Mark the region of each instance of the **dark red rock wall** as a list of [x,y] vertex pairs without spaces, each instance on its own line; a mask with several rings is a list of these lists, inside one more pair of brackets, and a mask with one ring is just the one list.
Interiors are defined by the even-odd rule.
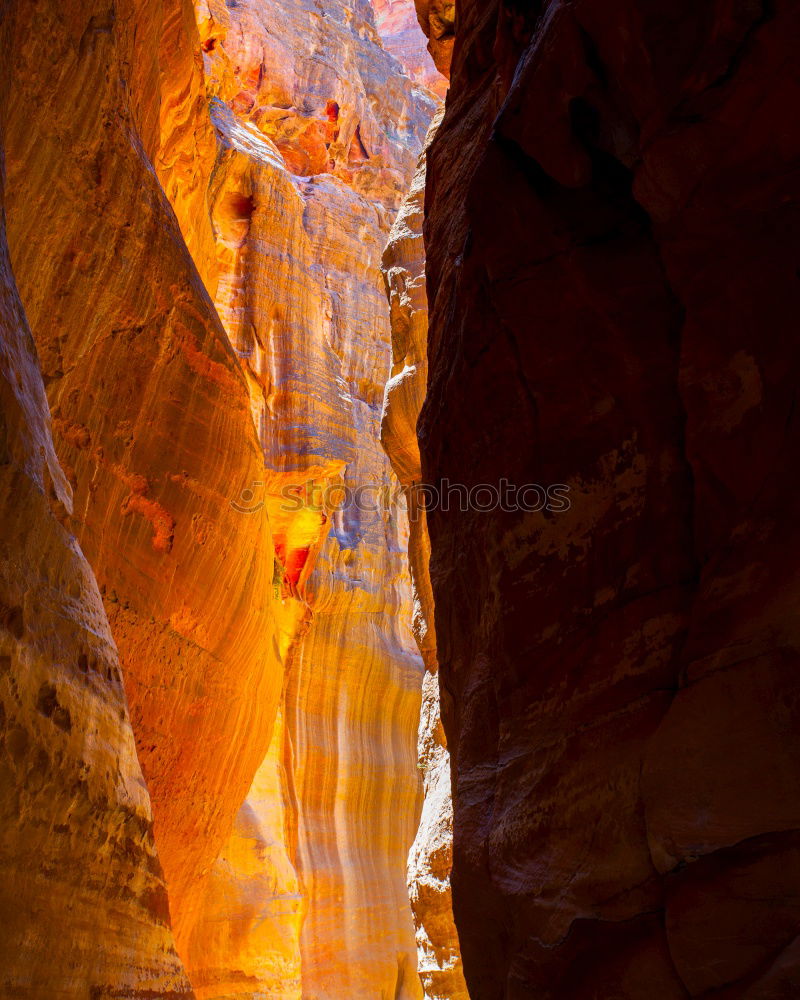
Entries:
[[800,996],[800,686],[798,671],[800,556],[797,503],[800,258],[800,132],[796,124],[800,6],[785,0],[587,0],[506,6],[461,0],[446,117],[428,157],[426,242],[430,309],[429,390],[419,429],[427,480],[569,484],[571,507],[567,512],[431,512],[429,517],[443,715],[454,764],[454,906],[471,998],[785,998]]

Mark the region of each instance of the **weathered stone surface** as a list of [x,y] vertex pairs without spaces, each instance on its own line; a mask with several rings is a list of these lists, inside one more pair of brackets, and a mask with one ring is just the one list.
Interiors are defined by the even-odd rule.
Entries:
[[439,73],[449,80],[450,74],[450,65],[455,35],[456,11],[456,0],[414,0],[419,24],[428,39],[428,50]]
[[[9,244],[18,284],[36,342],[53,414],[56,446],[76,498],[69,522],[97,576],[120,654],[139,756],[153,803],[156,841],[166,876],[178,948],[184,954],[208,873],[268,746],[283,677],[273,643],[272,591],[273,551],[265,512],[243,516],[229,505],[240,485],[261,475],[261,452],[253,430],[245,381],[154,172],[154,160],[183,214],[200,213],[206,196],[199,180],[190,185],[190,146],[204,130],[193,118],[202,109],[196,77],[183,77],[193,57],[174,48],[189,41],[185,3],[60,3],[14,4],[13,33],[6,51],[15,99],[8,107]],[[211,227],[200,222],[185,232],[200,258]]]
[[157,137],[147,148],[161,184],[174,210],[188,250],[211,298],[216,292],[216,253],[211,223],[208,187],[216,153],[216,144],[213,127],[208,115],[202,50],[192,0],[161,0],[160,42],[157,55],[158,80],[156,93],[160,95]]
[[[56,456],[50,429],[50,416],[35,349],[12,274],[5,236],[2,144],[0,140],[0,569],[0,922],[0,992],[4,997],[34,1000],[43,997],[73,998],[106,995],[128,1000],[143,996],[190,997],[189,986],[172,942],[166,891],[154,845],[150,804],[137,758],[115,647],[94,576],[79,547],[64,526],[72,507],[72,492]],[[0,111],[5,103],[6,66],[0,76]],[[0,24],[0,41],[8,52],[8,21]]]
[[553,3],[532,5],[462,2],[446,116],[428,155],[426,242],[430,314],[429,389],[420,424],[424,475],[432,482],[569,484],[569,511],[430,512],[431,562],[444,722],[454,778],[454,909],[472,998],[790,997],[800,990],[795,840],[800,823],[796,604],[800,539],[793,511],[791,458],[798,446],[794,394],[798,375],[796,249],[800,139],[785,117],[799,94],[793,55],[800,29],[796,4]]
[[[381,404],[391,341],[379,262],[383,245],[410,178],[435,102],[408,79],[380,45],[369,3],[326,5],[284,0],[276,10],[242,0],[233,8],[214,1],[197,5],[212,115],[219,146],[210,192],[217,251],[217,307],[247,376],[253,414],[266,464],[249,501],[268,510],[276,551],[274,586],[280,597],[278,644],[286,668],[280,730],[238,817],[233,834],[214,870],[203,916],[189,952],[199,996],[299,997],[332,1000],[389,996],[410,1000],[421,996],[404,870],[418,814],[420,791],[413,744],[422,668],[410,631],[411,597],[404,555],[407,534],[402,512],[383,503],[394,484],[379,439]],[[369,488],[363,507],[336,510],[342,489]]]
[[275,142],[288,169],[297,176],[334,175],[357,193],[395,213],[405,194],[435,101],[406,78],[395,59],[381,47],[369,0],[359,0],[350,7],[338,2],[323,10],[311,0],[284,0],[274,9],[245,1],[230,9],[222,0],[197,0],[197,14],[205,57],[208,92],[225,100],[241,122]]
[[441,98],[445,96],[447,88],[447,81],[436,67],[430,54],[427,49],[425,36],[421,30],[413,0],[372,0],[378,32],[385,47],[400,63],[411,78],[424,86]]
[[[427,378],[427,300],[425,278],[425,256],[422,233],[425,184],[425,150],[407,196],[393,226],[382,262],[389,300],[392,332],[392,374],[386,388],[382,421],[382,441],[407,498],[410,520],[408,553],[414,593],[413,631],[425,663],[418,742],[418,762],[423,775],[424,799],[420,823],[409,858],[408,883],[415,920],[419,971],[426,997],[444,1000],[466,999],[457,934],[453,919],[449,877],[452,857],[452,806],[450,790],[450,761],[441,721],[433,601],[428,567],[430,552],[425,510],[416,491],[421,481],[420,458],[415,425],[425,397]],[[441,121],[441,111],[431,123],[426,149]]]

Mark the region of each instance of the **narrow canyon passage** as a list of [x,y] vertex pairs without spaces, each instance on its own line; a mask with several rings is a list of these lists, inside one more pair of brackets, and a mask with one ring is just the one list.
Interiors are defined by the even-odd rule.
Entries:
[[0,0],[0,1000],[795,1000],[800,994],[800,534],[795,509],[800,363],[800,131],[790,115],[799,102],[800,5],[778,0]]

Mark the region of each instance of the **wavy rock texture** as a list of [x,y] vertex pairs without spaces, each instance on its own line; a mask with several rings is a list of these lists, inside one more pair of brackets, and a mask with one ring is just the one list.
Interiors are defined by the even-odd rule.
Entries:
[[[0,994],[15,998],[112,996],[127,1000],[146,995],[174,998],[191,994],[171,936],[166,890],[154,844],[150,803],[139,766],[115,648],[96,581],[77,543],[63,527],[72,507],[72,492],[55,455],[50,428],[50,416],[35,349],[11,270],[6,241],[0,143],[0,517],[3,527],[0,555],[0,853]],[[0,24],[0,41],[7,42],[7,24]]]
[[[416,490],[422,480],[416,429],[417,419],[424,401],[427,381],[427,301],[425,277],[425,253],[422,235],[426,170],[424,150],[410,188],[392,229],[382,262],[390,306],[392,337],[392,375],[386,387],[382,423],[382,441],[407,498],[410,516],[408,553],[414,593],[413,629],[426,669],[422,690],[422,707],[418,737],[418,762],[423,775],[424,802],[421,819],[409,857],[408,880],[415,921],[419,971],[426,995],[433,1000],[461,1000],[467,996],[451,902],[450,871],[452,860],[452,804],[450,790],[450,760],[441,720],[433,600],[429,572],[430,545],[424,507]],[[441,121],[441,110],[432,122],[426,143],[426,151]]]
[[[151,165],[158,162],[166,185],[182,192],[177,208],[193,204],[200,219],[206,195],[199,181],[184,182],[191,153],[174,151],[181,128],[191,144],[203,135],[198,77],[191,54],[174,50],[175,40],[190,44],[191,9],[180,3],[41,3],[15,6],[7,57],[15,96],[8,110],[9,242],[17,281],[37,345],[53,416],[56,447],[75,494],[74,514],[68,520],[97,576],[121,658],[139,756],[153,803],[156,840],[167,881],[178,947],[184,954],[207,876],[266,751],[283,681],[272,612],[273,549],[264,512],[243,516],[229,505],[237,490],[261,474],[261,452],[252,427],[246,384]],[[210,246],[210,227],[199,224],[187,237],[195,247]],[[162,144],[161,127],[173,137]]]
[[788,998],[800,990],[798,882],[800,743],[797,605],[800,544],[788,463],[799,445],[794,398],[800,360],[794,328],[799,296],[791,249],[797,247],[800,138],[785,117],[799,95],[794,61],[800,13],[790,2],[732,4],[556,2],[533,5],[462,2],[447,112],[428,156],[426,240],[430,312],[429,389],[419,428],[427,480],[570,484],[569,511],[429,513],[443,720],[454,766],[453,898],[467,981],[472,998]]
[[210,296],[215,297],[217,279],[215,242],[211,224],[208,185],[216,154],[216,142],[213,126],[208,115],[203,58],[192,0],[161,0],[160,40],[157,52],[158,79],[150,84],[159,95],[157,141],[152,139],[147,148],[162,187],[174,210],[188,250]]
[[427,49],[425,37],[421,30],[413,0],[372,0],[378,32],[385,47],[400,63],[410,78],[421,84],[443,99],[447,89],[447,83],[435,65]]
[[[402,513],[382,500],[395,487],[379,439],[382,390],[389,364],[390,338],[380,267],[381,250],[408,185],[434,103],[381,47],[369,3],[318,5],[287,0],[271,10],[256,2],[222,3],[202,0],[197,9],[218,152],[210,189],[219,275],[216,305],[248,378],[252,410],[267,464],[255,483],[244,481],[247,506],[268,509],[277,552],[273,585],[280,598],[278,645],[286,665],[281,725],[217,865],[189,957],[200,997],[338,998],[421,997],[404,871],[419,809],[420,790],[413,745],[422,669],[411,635],[411,598],[404,557],[407,531]],[[343,491],[367,486],[366,509],[337,509]]]
[[304,897],[288,846],[294,842],[290,791],[284,759],[285,729],[280,713],[273,730],[272,742],[235,821],[233,831],[211,871],[202,908],[203,918],[195,931],[189,956],[193,987],[198,998],[250,998],[255,995],[277,1000],[300,1000],[302,993],[300,934],[305,911]]
[[[314,610],[313,623],[291,663],[286,702],[293,761],[293,784],[298,804],[297,869],[305,888],[308,907],[301,938],[304,996],[319,998],[393,996],[407,1000],[422,997],[405,876],[406,859],[418,820],[420,791],[413,736],[420,709],[421,664],[411,636],[410,590],[405,563],[406,540],[393,517],[387,522],[380,513],[369,518],[335,518],[332,531],[308,587],[308,599]],[[375,433],[378,413],[372,410],[374,440],[368,458],[381,468],[384,459]]]

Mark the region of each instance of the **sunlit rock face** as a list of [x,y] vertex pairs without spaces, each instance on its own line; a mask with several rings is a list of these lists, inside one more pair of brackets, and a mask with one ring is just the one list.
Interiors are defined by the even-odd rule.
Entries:
[[[426,669],[422,690],[422,706],[418,737],[418,758],[423,777],[424,800],[420,823],[409,858],[408,881],[416,928],[419,971],[426,997],[432,1000],[460,1000],[467,997],[451,903],[450,872],[452,857],[452,807],[450,791],[450,761],[441,721],[433,601],[428,568],[430,550],[425,511],[415,490],[422,480],[416,430],[417,419],[425,397],[427,378],[427,305],[423,235],[425,156],[423,152],[408,194],[394,224],[382,261],[390,304],[392,336],[392,376],[386,387],[382,425],[382,440],[400,482],[406,492],[410,519],[408,552],[414,592],[413,629]],[[432,123],[426,145],[431,141],[441,120],[441,111]]]
[[305,912],[304,897],[288,847],[295,842],[291,794],[285,759],[286,733],[280,713],[274,726],[271,744],[235,821],[234,828],[207,881],[201,915],[187,957],[197,998],[238,998],[248,1000],[255,995],[273,1000],[302,1000],[300,930]]
[[413,0],[372,0],[378,32],[385,47],[400,63],[408,75],[414,80],[422,84],[442,99],[446,95],[447,81],[437,69],[427,48],[425,36],[421,30]]
[[800,138],[785,118],[798,93],[794,61],[800,14],[796,4],[552,3],[532,5],[461,1],[447,113],[428,154],[425,234],[430,311],[428,393],[420,424],[423,473],[431,482],[568,484],[569,511],[430,512],[431,563],[444,725],[454,767],[453,899],[467,983],[473,1000],[560,998],[790,997],[800,990],[798,845],[800,757],[797,602],[800,544],[789,456],[797,453],[797,185]]
[[[308,598],[315,612],[312,624],[290,664],[286,699],[287,723],[294,759],[293,782],[298,804],[297,870],[305,890],[308,908],[301,936],[303,997],[330,998],[393,996],[407,1000],[422,997],[405,876],[406,859],[418,820],[420,790],[413,737],[420,708],[421,663],[411,635],[410,592],[405,563],[405,539],[397,522],[379,515],[334,525],[308,586]],[[383,457],[375,434],[371,458],[378,464]]]
[[456,0],[414,0],[418,22],[424,33],[428,38],[428,50],[439,73],[449,80],[450,74],[450,65],[455,35],[456,11]]
[[199,220],[184,227],[209,281],[216,265],[209,222],[202,223],[206,188],[191,172],[211,169],[205,132],[201,66],[192,59],[192,8],[178,2],[65,3],[14,4],[4,53],[14,95],[7,112],[8,230],[13,267],[38,351],[52,412],[55,446],[74,494],[74,511],[65,523],[77,537],[97,577],[121,660],[138,752],[153,804],[156,840],[165,873],[179,952],[184,953],[207,873],[230,833],[231,825],[269,743],[282,682],[272,611],[273,551],[265,511],[242,516],[229,503],[242,482],[259,478],[263,462],[252,423],[247,385],[153,168],[155,163],[179,210]]
[[[411,634],[411,595],[405,557],[407,530],[403,511],[388,501],[398,488],[378,439],[383,389],[390,363],[390,332],[379,261],[394,217],[405,194],[435,103],[380,45],[370,3],[318,5],[290,0],[268,7],[253,0],[232,6],[203,0],[197,6],[211,116],[219,147],[210,185],[211,214],[216,242],[217,308],[247,376],[252,412],[266,460],[255,483],[242,479],[247,508],[268,510],[275,546],[274,593],[278,595],[276,642],[286,668],[279,728],[212,876],[202,918],[191,944],[189,964],[198,996],[334,999],[422,996],[404,871],[419,813],[420,785],[413,739],[419,714],[422,665]],[[361,503],[342,506],[343,492],[361,488]]]
[[[147,145],[147,151],[163,189],[175,213],[187,248],[211,298],[216,292],[216,255],[209,208],[208,185],[216,154],[215,133],[208,114],[202,53],[192,0],[160,0],[161,19],[156,68],[159,75],[149,83],[161,100],[153,102],[153,91],[149,92],[154,135]],[[158,111],[157,128],[153,109]]]
[[[166,891],[154,844],[150,803],[137,758],[115,647],[94,576],[76,541],[66,529],[73,494],[56,456],[51,435],[49,411],[35,348],[13,278],[6,242],[3,197],[2,142],[0,138],[0,589],[0,921],[0,994],[28,1000],[51,997],[80,1000],[90,996],[189,998],[189,986],[172,942]],[[8,21],[0,27],[0,39],[8,52]],[[5,79],[0,79],[0,108],[6,102]]]

